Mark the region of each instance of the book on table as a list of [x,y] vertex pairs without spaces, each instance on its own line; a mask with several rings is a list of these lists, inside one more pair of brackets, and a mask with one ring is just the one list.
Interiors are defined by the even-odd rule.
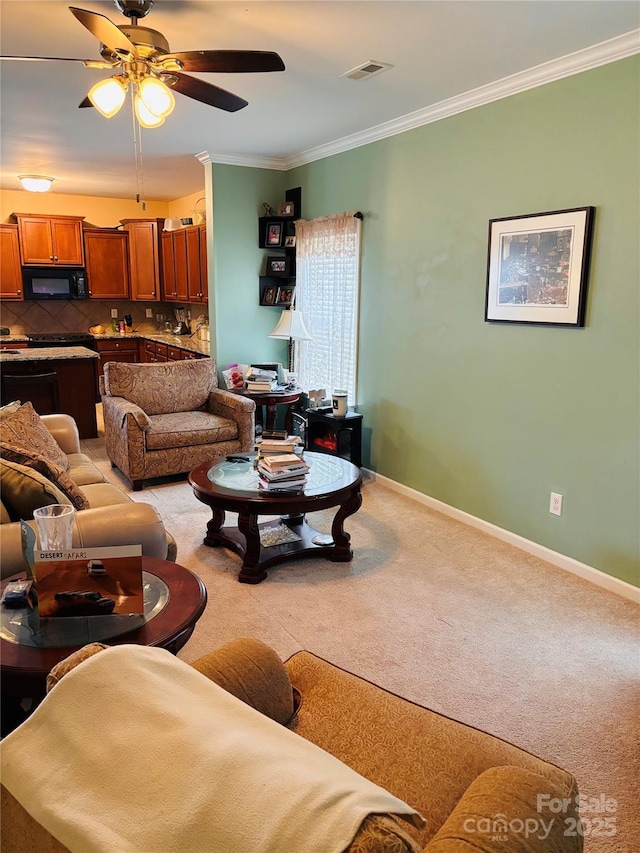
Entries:
[[279,453],[281,454],[267,455],[262,458],[261,463],[267,466],[271,470],[282,468],[295,468],[307,465],[303,458],[294,453]]
[[268,393],[272,391],[274,387],[274,383],[262,382],[256,382],[246,381],[246,392],[263,393]]
[[257,470],[262,478],[275,481],[276,480],[281,480],[293,477],[298,477],[306,475],[310,469],[307,465],[299,466],[292,468],[282,468],[273,470],[259,463]]
[[283,480],[269,480],[259,477],[259,488],[274,491],[289,491],[287,490],[298,491],[306,484],[306,476],[296,478]]
[[293,452],[294,448],[301,444],[301,440],[299,436],[290,436],[284,439],[263,439],[256,442],[257,449],[261,455],[274,455]]

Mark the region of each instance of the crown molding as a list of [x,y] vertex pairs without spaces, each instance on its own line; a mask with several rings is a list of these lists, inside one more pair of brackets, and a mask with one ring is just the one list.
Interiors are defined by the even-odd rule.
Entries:
[[205,151],[195,156],[204,164],[212,163],[287,171],[293,168],[369,144],[507,97],[632,56],[640,52],[640,28],[611,39],[485,85],[368,129],[285,158],[278,158],[238,155],[215,155]]

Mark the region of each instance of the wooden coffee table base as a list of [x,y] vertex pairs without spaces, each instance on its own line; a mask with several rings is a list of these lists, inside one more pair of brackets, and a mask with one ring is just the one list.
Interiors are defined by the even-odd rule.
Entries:
[[[309,557],[324,557],[333,562],[350,562],[353,557],[349,535],[344,529],[344,520],[359,510],[362,500],[359,488],[351,494],[350,499],[340,506],[333,520],[331,532],[332,544],[316,544],[313,539],[324,536],[308,524],[303,514],[259,523],[257,514],[238,514],[238,526],[223,526],[226,512],[216,508],[212,508],[212,518],[208,524],[204,544],[211,547],[224,546],[231,549],[244,559],[238,578],[241,583],[258,584],[267,577],[266,569],[279,563]],[[301,538],[297,541],[265,547],[260,543],[260,531],[279,526],[283,522]]]

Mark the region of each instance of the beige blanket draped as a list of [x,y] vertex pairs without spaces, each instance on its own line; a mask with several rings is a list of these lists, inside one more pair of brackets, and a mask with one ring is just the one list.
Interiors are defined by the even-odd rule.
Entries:
[[0,743],[3,784],[33,817],[69,849],[78,853],[265,853],[339,853],[349,844],[367,813],[393,813],[421,822],[414,809],[359,775],[332,756],[237,699],[163,649],[124,645],[110,648],[86,660],[64,677],[25,723]]

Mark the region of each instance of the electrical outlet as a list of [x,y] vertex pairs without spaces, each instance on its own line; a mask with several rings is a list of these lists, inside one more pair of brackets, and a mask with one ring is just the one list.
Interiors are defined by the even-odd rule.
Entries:
[[110,310],[111,318],[113,319],[117,319],[118,317],[118,313],[117,309],[112,309]]
[[145,316],[147,319],[151,319],[153,316],[153,309],[149,308],[146,308],[145,311]]
[[550,498],[549,512],[554,515],[561,516],[562,512],[563,496],[560,494],[552,492]]

